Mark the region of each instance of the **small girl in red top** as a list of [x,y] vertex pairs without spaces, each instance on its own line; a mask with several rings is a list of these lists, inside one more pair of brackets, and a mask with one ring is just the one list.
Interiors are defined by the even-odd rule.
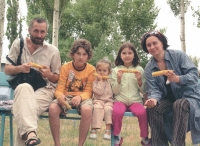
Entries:
[[110,79],[106,79],[103,77],[108,77],[111,72],[111,63],[107,60],[101,60],[97,62],[96,67],[96,71],[100,76],[96,78],[96,79],[93,83],[93,87],[92,85],[93,91],[93,104],[94,108],[93,111],[92,122],[91,127],[92,129],[90,133],[90,139],[96,139],[97,137],[96,133],[97,133],[96,129],[100,129],[102,126],[103,119],[104,119],[106,124],[106,128],[105,133],[103,137],[104,139],[109,140],[111,139],[111,134],[112,116],[113,98],[113,94],[110,83]]

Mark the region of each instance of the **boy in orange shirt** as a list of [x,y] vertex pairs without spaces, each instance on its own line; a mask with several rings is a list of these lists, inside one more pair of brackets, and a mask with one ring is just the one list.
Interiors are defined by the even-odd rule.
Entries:
[[56,100],[52,102],[49,108],[49,121],[54,142],[54,146],[60,146],[60,126],[59,115],[63,113],[66,114],[66,109],[62,101],[68,101],[72,107],[77,109],[81,115],[81,119],[79,129],[79,139],[78,146],[83,146],[87,136],[90,127],[92,115],[93,106],[92,101],[92,83],[95,79],[93,75],[95,71],[95,67],[86,62],[92,57],[92,51],[90,42],[84,39],[77,39],[73,44],[69,54],[73,61],[66,63],[61,67],[59,80],[57,86],[55,93]]

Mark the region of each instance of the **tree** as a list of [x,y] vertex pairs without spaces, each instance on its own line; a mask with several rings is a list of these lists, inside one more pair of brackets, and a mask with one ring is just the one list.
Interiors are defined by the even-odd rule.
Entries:
[[195,10],[192,6],[191,8],[194,12],[193,17],[197,17],[197,27],[200,28],[200,7],[199,5],[197,10]]
[[7,28],[6,35],[9,41],[9,49],[12,43],[17,37],[21,37],[22,27],[22,22],[23,18],[19,18],[18,11],[19,13],[19,5],[18,0],[7,0],[7,7],[8,5],[7,11],[7,15],[6,15],[8,23],[7,24]]
[[1,70],[1,63],[2,49],[3,43],[4,29],[5,15],[5,9],[6,1],[4,0],[0,0],[0,72]]
[[[53,36],[52,38],[53,32],[52,33],[53,27],[53,22],[54,16],[53,18],[54,7],[54,3],[56,3],[56,7],[59,8],[58,13],[55,14],[58,14],[58,20],[60,20],[61,20],[62,13],[67,5],[67,2],[68,4],[69,0],[59,0],[59,4],[57,6],[58,1],[56,0],[26,0],[28,9],[27,19],[27,23],[28,22],[34,18],[37,17],[41,17],[46,19],[48,23],[48,33],[46,39],[50,41],[51,42],[53,42]],[[59,28],[60,22],[58,21],[58,30]]]
[[[92,0],[78,0],[72,1],[60,0],[59,19],[60,19],[59,28],[59,38],[58,47],[60,51],[61,57],[62,62],[68,61],[72,59],[66,56],[70,48],[72,43],[75,39],[82,38],[88,39],[92,44],[94,54],[92,59],[89,61],[95,66],[96,61],[104,57],[108,57],[110,60],[114,61],[114,57],[118,50],[120,45],[125,41],[129,41],[133,42],[137,49],[139,55],[141,59],[141,65],[144,67],[148,59],[147,54],[143,52],[140,46],[140,38],[144,32],[155,29],[157,25],[153,23],[158,14],[159,9],[155,7],[153,0],[123,0],[125,1],[117,0],[100,0],[96,1]],[[49,40],[53,39],[52,38],[52,34],[53,14],[54,0],[27,0],[28,10],[28,19],[34,16],[38,15],[48,19],[49,27],[48,36]],[[124,23],[123,20],[129,20]]]
[[[154,30],[156,27],[156,23],[154,26],[154,20],[156,19],[159,10],[155,6],[153,0],[126,0],[122,1],[110,0],[109,1],[105,0],[93,1],[95,0],[77,0],[76,3],[70,3],[67,7],[63,14],[65,16],[60,20],[62,21],[60,27],[59,36],[62,40],[66,42],[66,47],[62,42],[62,48],[59,44],[59,50],[64,50],[61,52],[68,52],[70,45],[75,39],[80,38],[86,38],[91,42],[94,49],[94,53],[93,57],[90,61],[94,66],[97,60],[102,58],[106,56],[111,60],[113,60],[113,54],[116,54],[121,44],[125,41],[129,41],[133,42],[137,49],[139,55],[141,59],[141,65],[144,67],[147,61],[147,54],[143,52],[140,46],[140,39],[143,33],[150,30]],[[65,61],[68,61],[69,59],[65,57]]]
[[154,22],[156,18],[158,15],[159,10],[156,6],[155,8],[154,0],[124,0],[121,5],[117,19],[119,23],[120,27],[121,33],[125,38],[124,42],[125,41],[129,41],[133,43],[137,49],[137,52],[140,58],[142,68],[143,66],[144,68],[147,62],[148,62],[147,55],[142,49],[140,45],[140,39],[143,34],[148,31],[153,30],[157,27],[157,24],[154,24]]
[[56,46],[57,48],[58,46],[58,38],[59,24],[59,2],[61,1],[57,0],[54,0],[54,4],[53,17],[53,30],[52,34],[53,32],[52,37],[52,44]]
[[[70,59],[70,58],[65,57],[71,45],[74,40],[80,38],[84,38],[90,41],[94,50],[94,54],[92,60],[89,62],[95,65],[96,63],[93,59],[97,57],[98,59],[100,54],[97,54],[97,49],[99,49],[98,47],[102,40],[107,40],[105,39],[110,37],[109,36],[111,32],[112,25],[116,18],[115,16],[118,10],[118,4],[120,0],[119,1],[113,0],[105,1],[107,0],[92,1],[94,0],[77,0],[76,3],[72,3],[74,2],[69,3],[66,9],[63,14],[63,16],[61,19],[60,29],[59,34],[60,41],[64,41],[66,45],[65,46],[63,42],[61,47],[60,42],[59,44],[59,50],[66,53],[62,56],[60,57],[66,59],[61,61],[63,62],[71,60]],[[107,48],[108,52],[102,50],[106,48],[100,48],[102,51],[104,55],[107,56],[112,50],[112,48]],[[106,37],[107,38],[103,38],[102,36]],[[104,43],[105,43],[106,46],[106,42],[101,42]]]
[[178,16],[180,19],[180,26],[181,30],[180,31],[180,35],[181,47],[184,52],[186,52],[185,39],[185,19],[184,15],[187,11],[188,7],[190,4],[190,0],[167,0],[167,2],[170,6],[171,9],[175,16],[176,17]]
[[200,58],[199,58],[195,56],[194,57],[190,56],[189,55],[190,58],[197,68],[198,68],[198,65],[200,61]]

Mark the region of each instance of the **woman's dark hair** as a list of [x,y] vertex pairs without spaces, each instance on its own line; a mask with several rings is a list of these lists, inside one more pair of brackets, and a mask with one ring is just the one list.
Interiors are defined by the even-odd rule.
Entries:
[[88,55],[88,61],[92,56],[92,51],[91,44],[88,40],[84,39],[77,39],[79,40],[75,40],[70,50],[69,55],[71,57],[77,52],[79,48],[83,48],[86,52]]
[[122,44],[118,52],[117,56],[115,60],[115,64],[116,66],[120,65],[124,65],[124,63],[121,58],[121,52],[124,50],[122,49],[128,48],[132,50],[134,54],[134,58],[132,62],[133,66],[136,67],[140,62],[140,61],[135,48],[133,44],[129,42],[126,42]]
[[146,53],[149,53],[146,46],[146,41],[148,37],[153,36],[157,37],[162,43],[163,45],[163,49],[165,50],[169,47],[168,43],[167,38],[165,35],[158,31],[150,31],[152,32],[148,32],[143,35],[141,39],[141,45],[143,49]]

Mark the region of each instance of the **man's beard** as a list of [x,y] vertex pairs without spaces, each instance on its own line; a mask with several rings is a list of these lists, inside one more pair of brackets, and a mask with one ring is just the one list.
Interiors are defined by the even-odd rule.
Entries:
[[30,35],[30,38],[33,43],[37,45],[42,45],[44,40],[44,38],[32,37],[34,36]]

